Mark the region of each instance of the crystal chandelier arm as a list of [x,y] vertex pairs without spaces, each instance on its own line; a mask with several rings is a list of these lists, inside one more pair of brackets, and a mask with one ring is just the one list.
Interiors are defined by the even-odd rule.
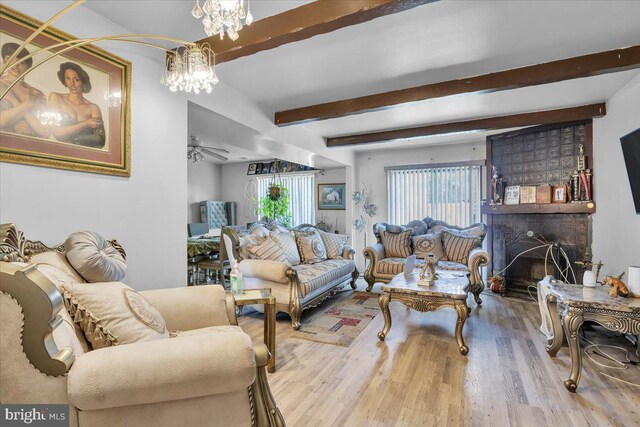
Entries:
[[[152,43],[139,40],[134,40],[131,38],[153,39],[169,41],[192,46],[196,43],[183,41],[178,39],[163,36],[144,34],[128,34],[124,35],[114,35],[83,39],[70,40],[70,41],[59,43],[46,49],[40,49],[38,52],[52,48],[52,47],[67,46],[67,47],[53,53],[49,56],[34,64],[14,80],[4,91],[0,96],[1,101],[14,86],[31,72],[47,61],[68,51],[84,45],[101,41],[125,41],[125,42],[142,44],[160,49],[170,53],[170,50]],[[19,63],[34,55],[32,54],[20,59]]]
[[41,25],[37,30],[26,39],[23,42],[15,52],[11,56],[7,62],[3,64],[2,68],[0,70],[0,74],[3,74],[9,67],[12,62],[23,49],[38,35],[48,27],[55,21],[62,16],[79,5],[83,4],[87,0],[78,0],[73,3],[62,10],[52,17],[46,22]]

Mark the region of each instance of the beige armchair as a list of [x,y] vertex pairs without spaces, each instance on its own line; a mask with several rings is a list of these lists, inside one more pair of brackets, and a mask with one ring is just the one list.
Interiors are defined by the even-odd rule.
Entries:
[[82,334],[75,330],[55,281],[45,275],[43,265],[56,268],[70,276],[77,272],[65,262],[63,246],[48,248],[41,243],[26,240],[14,225],[3,225],[0,231],[0,350],[0,399],[1,403],[68,404],[71,426],[165,426],[184,425],[285,426],[284,420],[271,395],[265,369],[270,355],[265,345],[252,345],[251,338],[237,326],[233,297],[217,286],[164,289],[139,292],[164,316],[168,330],[182,332],[175,337],[114,346],[92,350]]

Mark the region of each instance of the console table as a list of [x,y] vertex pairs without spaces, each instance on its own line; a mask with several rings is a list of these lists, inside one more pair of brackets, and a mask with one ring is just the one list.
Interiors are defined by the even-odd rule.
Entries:
[[564,335],[566,335],[569,347],[571,362],[570,377],[563,382],[569,392],[576,392],[582,369],[582,356],[580,348],[580,329],[584,321],[593,321],[612,331],[636,335],[640,334],[640,299],[634,298],[613,298],[608,294],[609,288],[600,286],[593,288],[587,288],[580,285],[572,285],[561,283],[550,283],[542,286],[548,286],[549,292],[546,298],[546,304],[551,320],[553,332],[553,337],[547,351],[551,357],[555,357],[563,342]]

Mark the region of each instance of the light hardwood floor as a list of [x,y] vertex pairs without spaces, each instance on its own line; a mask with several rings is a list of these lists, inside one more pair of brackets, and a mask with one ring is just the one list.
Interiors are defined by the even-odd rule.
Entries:
[[[568,376],[569,362],[568,349],[564,346],[553,360],[546,354],[544,337],[539,331],[539,313],[536,303],[485,294],[480,308],[469,298],[472,313],[465,324],[464,337],[470,351],[467,357],[459,355],[453,334],[456,316],[453,310],[448,309],[427,313],[413,311],[396,302],[390,303],[393,325],[384,343],[376,338],[383,325],[383,317],[380,313],[348,348],[296,339],[287,314],[279,314],[277,322],[277,372],[268,375],[272,391],[289,426],[505,426],[625,426],[640,425],[640,388],[619,383],[597,373],[597,367],[584,358],[584,368],[577,394],[568,393],[562,382]],[[254,312],[240,317],[240,326],[257,341],[262,340],[262,316]],[[632,366],[626,371],[605,371],[640,384],[640,366]],[[587,331],[587,337],[593,341],[596,333]],[[326,308],[326,302],[315,310]],[[358,290],[365,290],[363,281]],[[379,292],[379,285],[375,285],[374,292]],[[337,297],[346,297],[350,290]],[[309,317],[305,311],[302,322]],[[625,344],[633,352],[632,344]],[[632,361],[639,358],[632,353]]]

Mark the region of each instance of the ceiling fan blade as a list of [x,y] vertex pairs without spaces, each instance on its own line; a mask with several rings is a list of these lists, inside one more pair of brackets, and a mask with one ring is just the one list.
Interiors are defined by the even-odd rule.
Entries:
[[227,158],[222,156],[206,148],[203,148],[202,151],[203,152],[213,157],[222,161],[226,161],[229,159]]
[[206,148],[207,149],[221,152],[226,153],[228,154],[229,152],[228,150],[219,148],[206,146],[202,146],[202,148]]

